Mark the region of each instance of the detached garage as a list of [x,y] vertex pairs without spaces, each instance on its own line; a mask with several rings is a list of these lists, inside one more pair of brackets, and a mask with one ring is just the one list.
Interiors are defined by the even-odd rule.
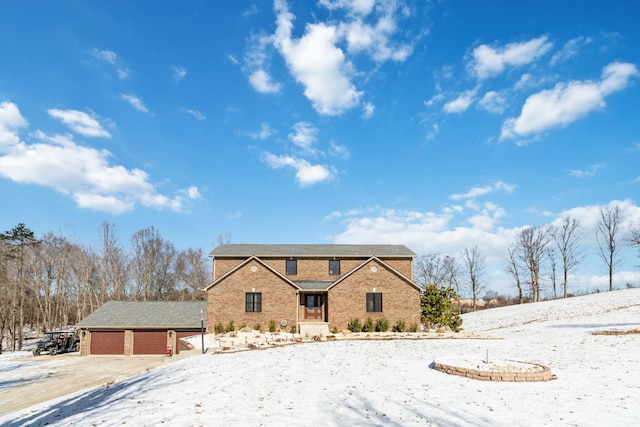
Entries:
[[206,309],[206,301],[158,301],[136,302],[110,301],[102,306],[77,324],[80,329],[80,349],[81,355],[127,355],[166,354],[167,349],[173,354],[178,354],[180,350],[180,338],[201,333],[201,317]]

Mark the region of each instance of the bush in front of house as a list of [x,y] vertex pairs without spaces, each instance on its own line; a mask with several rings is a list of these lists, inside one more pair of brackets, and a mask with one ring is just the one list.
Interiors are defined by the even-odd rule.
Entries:
[[386,317],[382,317],[382,318],[377,319],[376,323],[375,330],[379,332],[387,332],[389,328],[389,321]]
[[406,328],[406,325],[404,320],[398,320],[394,326],[393,329],[394,332],[405,332]]
[[235,325],[233,320],[230,320],[227,325],[226,330],[226,332],[231,332],[235,331]]
[[433,284],[426,286],[424,291],[421,296],[421,304],[422,318],[429,324],[442,327],[449,326],[453,332],[457,332],[461,331],[462,319],[453,307],[452,301],[456,301],[460,298],[452,287],[444,287]]
[[214,326],[214,331],[216,334],[220,334],[224,333],[224,328],[221,322],[216,322]]
[[260,323],[258,323],[253,326],[253,328],[254,330],[262,332],[262,328]]
[[290,329],[289,333],[292,334],[296,334],[297,332],[297,326],[292,324],[290,328]]
[[373,320],[370,316],[369,319],[368,317],[363,325],[362,331],[365,332],[375,332],[375,325]]
[[268,323],[268,328],[269,332],[273,333],[276,332],[277,328],[277,325],[275,320],[274,319],[270,319]]
[[419,327],[418,323],[413,323],[410,325],[409,332],[413,333],[418,332],[419,328]]
[[347,326],[347,329],[352,332],[359,332],[362,330],[362,326],[361,322],[358,317],[350,320]]

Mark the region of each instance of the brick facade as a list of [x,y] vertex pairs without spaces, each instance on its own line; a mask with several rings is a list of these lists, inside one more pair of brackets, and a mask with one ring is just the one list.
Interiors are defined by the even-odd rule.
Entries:
[[[344,330],[350,320],[357,317],[363,322],[370,316],[374,321],[381,317],[388,318],[391,327],[398,321],[404,321],[407,327],[420,321],[420,290],[413,282],[413,256],[373,257],[369,255],[340,257],[316,255],[292,256],[217,256],[214,251],[213,282],[207,289],[207,332],[213,332],[218,322],[225,328],[232,320],[236,329],[243,325],[253,327],[258,324],[266,331],[270,320],[274,320],[279,328],[282,321],[286,321],[286,330],[303,322],[328,322],[330,329]],[[309,294],[322,295],[321,319],[305,319],[305,297]],[[382,313],[366,311],[366,293],[374,291],[383,294],[383,309]],[[246,312],[245,296],[249,292],[260,292],[262,297],[262,312]],[[286,275],[286,259],[295,259],[297,263],[297,275]],[[329,274],[329,260],[340,260],[340,275]],[[303,281],[319,282],[317,289],[304,287]]]

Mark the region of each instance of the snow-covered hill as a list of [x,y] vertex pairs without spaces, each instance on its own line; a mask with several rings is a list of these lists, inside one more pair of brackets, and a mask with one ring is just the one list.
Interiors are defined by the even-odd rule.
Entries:
[[[537,426],[541,425],[618,426],[640,425],[640,334],[593,335],[598,331],[630,331],[640,328],[640,288],[490,310],[463,315],[465,331],[494,336],[495,340],[349,341],[325,342],[230,354],[198,356],[153,370],[113,385],[89,390],[0,418],[1,425],[100,425],[155,426],[162,424],[184,426],[333,425],[337,426],[412,425]],[[539,383],[509,383],[485,382],[447,375],[428,368],[431,362],[464,359],[481,363],[487,359],[511,359],[541,363],[549,366],[557,377],[554,381]]]

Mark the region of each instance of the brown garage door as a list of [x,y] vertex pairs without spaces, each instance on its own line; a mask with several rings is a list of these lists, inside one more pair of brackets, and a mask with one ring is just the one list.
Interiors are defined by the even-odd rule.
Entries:
[[134,331],[133,354],[164,354],[167,346],[167,330],[157,331],[151,331],[137,330]]
[[91,335],[90,354],[99,355],[124,355],[124,331],[92,331]]

